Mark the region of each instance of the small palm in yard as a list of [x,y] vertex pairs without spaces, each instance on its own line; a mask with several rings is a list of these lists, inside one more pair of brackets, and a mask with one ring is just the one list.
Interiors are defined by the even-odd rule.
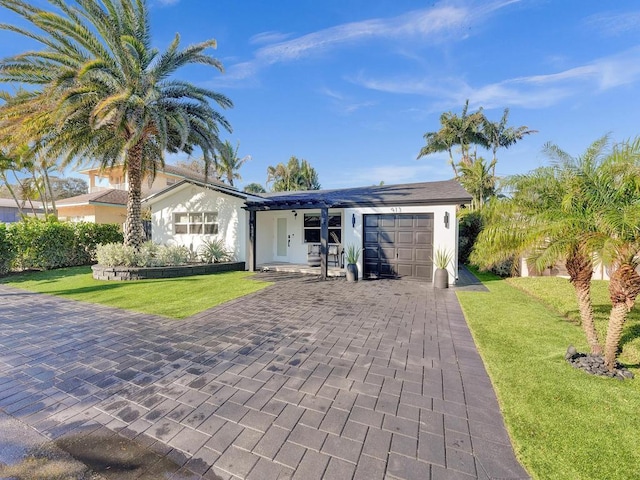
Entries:
[[597,219],[599,212],[593,198],[576,196],[577,192],[584,191],[586,182],[598,175],[607,152],[608,138],[602,137],[590,145],[582,156],[573,158],[556,146],[549,144],[545,146],[545,153],[554,160],[554,166],[537,169],[529,174],[511,177],[508,183],[513,192],[512,198],[494,199],[483,212],[486,227],[480,234],[471,257],[472,262],[485,269],[516,256],[527,256],[529,261],[533,261],[539,272],[559,261],[564,261],[575,291],[583,328],[592,353],[599,354],[602,349],[594,323],[590,289],[593,270],[593,247],[588,240],[597,230]]

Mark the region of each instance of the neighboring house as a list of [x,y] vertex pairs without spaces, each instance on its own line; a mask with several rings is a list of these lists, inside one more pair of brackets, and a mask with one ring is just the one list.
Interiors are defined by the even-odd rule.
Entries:
[[[58,216],[61,220],[82,221],[97,223],[114,223],[123,224],[126,218],[127,195],[129,184],[127,176],[122,166],[118,166],[103,170],[97,167],[78,172],[89,176],[89,193],[56,201]],[[186,179],[204,182],[204,176],[185,168],[172,165],[165,165],[164,169],[158,169],[154,178],[148,176],[143,180],[142,189],[142,195],[146,196],[155,193]],[[222,184],[214,179],[209,179],[208,183]]]
[[[458,206],[471,202],[471,197],[456,180],[329,190],[272,193],[257,195],[239,191],[223,184],[208,184],[191,180],[184,180],[146,198],[144,202],[152,211],[152,235],[155,242],[184,245],[196,252],[204,240],[221,239],[238,261],[246,261],[248,270],[255,270],[261,265],[276,263],[305,264],[311,244],[338,245],[340,250],[352,243],[363,250],[357,269],[363,278],[398,277],[427,281],[433,278],[433,254],[439,248],[454,252],[457,266],[458,224],[456,214]],[[449,282],[454,284],[457,273],[452,265]],[[323,220],[327,227],[322,231]]]
[[[556,276],[565,278],[569,278],[569,275],[564,264],[563,263],[559,263],[551,267],[545,269],[541,272],[537,271],[534,265],[530,265],[526,258],[522,257],[519,260],[519,276],[524,277],[549,276]],[[597,261],[594,264],[592,279],[595,280],[609,280],[609,271],[601,262]]]
[[[20,221],[20,210],[14,199],[10,198],[11,199],[0,198],[0,223],[12,223]],[[22,200],[20,205],[24,214],[28,216],[40,215],[44,215],[44,209],[42,203],[37,201],[30,202],[25,200]],[[31,203],[33,204],[35,211],[31,209]]]

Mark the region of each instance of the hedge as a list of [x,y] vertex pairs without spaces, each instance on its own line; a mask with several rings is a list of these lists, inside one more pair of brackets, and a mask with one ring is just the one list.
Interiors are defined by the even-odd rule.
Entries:
[[0,274],[5,274],[12,269],[40,269],[44,270],[95,263],[96,245],[123,241],[123,237],[119,226],[114,224],[105,224],[61,222],[52,217],[45,220],[33,218],[27,218],[21,221],[7,226],[0,230]]

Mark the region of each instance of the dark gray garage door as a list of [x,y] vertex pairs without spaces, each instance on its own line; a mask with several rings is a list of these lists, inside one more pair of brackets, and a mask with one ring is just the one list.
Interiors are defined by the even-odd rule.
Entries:
[[433,269],[432,259],[433,251],[433,214],[388,214],[384,215],[364,215],[364,278],[401,278],[422,280],[431,282]]

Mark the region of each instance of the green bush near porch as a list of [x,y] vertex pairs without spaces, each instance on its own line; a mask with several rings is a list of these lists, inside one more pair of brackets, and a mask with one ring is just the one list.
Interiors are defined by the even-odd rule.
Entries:
[[[474,338],[496,390],[517,455],[530,474],[536,479],[624,479],[637,477],[640,460],[640,451],[637,447],[637,434],[640,429],[640,377],[625,381],[591,376],[570,366],[563,357],[569,343],[575,345],[579,351],[586,351],[586,340],[580,327],[563,316],[577,307],[568,306],[575,301],[575,295],[567,280],[549,278],[517,279],[518,288],[490,274],[480,273],[480,277],[491,292],[457,292]],[[625,330],[625,335],[630,344],[638,335],[638,312],[634,311]],[[594,302],[597,311],[601,309],[607,282],[595,282]],[[521,290],[526,285],[536,287],[526,289],[544,295],[544,302]],[[634,357],[632,349],[620,359],[625,362]],[[639,364],[626,364],[637,376]]]
[[2,279],[1,283],[26,290],[65,297],[70,299],[105,305],[122,309],[163,316],[178,319],[185,318],[228,301],[263,289],[272,283],[252,280],[252,272],[227,272],[209,275],[164,279],[129,281],[112,281],[106,282],[93,279],[90,267],[76,267],[42,272],[31,272],[15,275]]

